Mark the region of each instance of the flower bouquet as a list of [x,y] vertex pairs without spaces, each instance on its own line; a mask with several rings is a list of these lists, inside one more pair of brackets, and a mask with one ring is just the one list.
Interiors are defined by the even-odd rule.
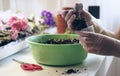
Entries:
[[51,13],[47,11],[43,11],[42,13],[41,11],[41,15],[39,19],[37,19],[34,17],[30,18],[26,17],[23,13],[19,13],[12,15],[14,14],[7,16],[9,17],[4,18],[6,17],[0,17],[0,60],[19,51],[27,47],[26,42],[24,40],[26,37],[37,34],[41,34],[41,32],[50,27],[54,25],[55,25],[55,23]]

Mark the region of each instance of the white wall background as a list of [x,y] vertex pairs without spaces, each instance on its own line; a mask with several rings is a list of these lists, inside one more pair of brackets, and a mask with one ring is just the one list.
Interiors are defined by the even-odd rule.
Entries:
[[8,9],[9,9],[9,0],[0,0],[0,10],[4,10],[4,11]]
[[15,10],[20,11],[21,11],[25,13],[27,15],[33,15],[34,13],[35,16],[39,16],[41,11],[44,10],[54,11],[55,10],[58,8],[58,4],[59,0],[10,0],[10,9],[14,10],[12,11],[17,11]]
[[0,0],[0,10],[3,10],[3,7],[2,0]]

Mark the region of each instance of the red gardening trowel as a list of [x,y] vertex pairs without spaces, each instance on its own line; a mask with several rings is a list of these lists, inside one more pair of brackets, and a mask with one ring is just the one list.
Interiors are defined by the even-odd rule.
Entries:
[[41,70],[42,70],[44,69],[40,66],[35,64],[27,63],[20,61],[19,61],[15,59],[11,59],[14,61],[22,65],[19,66],[24,70],[26,71],[30,71]]

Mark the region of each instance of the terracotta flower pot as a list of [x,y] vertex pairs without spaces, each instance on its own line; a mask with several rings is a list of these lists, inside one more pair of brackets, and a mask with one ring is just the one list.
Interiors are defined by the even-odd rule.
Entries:
[[[56,20],[57,29],[57,33],[65,33],[67,27],[67,23],[61,15],[62,14],[58,14]],[[67,10],[74,9],[72,7],[63,7],[62,10]]]
[[57,17],[56,26],[57,24],[57,33],[64,33],[66,31],[67,25],[66,20],[65,22],[64,18],[62,18],[61,14],[58,14]]

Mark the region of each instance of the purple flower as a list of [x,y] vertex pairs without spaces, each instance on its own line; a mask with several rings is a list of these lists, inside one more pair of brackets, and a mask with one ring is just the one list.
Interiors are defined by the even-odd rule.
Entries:
[[41,13],[42,16],[46,16],[47,12],[46,10],[43,10]]
[[45,10],[41,12],[42,17],[44,20],[44,24],[49,25],[54,25],[55,24],[54,19],[51,12]]
[[53,21],[49,21],[49,25],[54,25],[56,23]]
[[49,19],[47,18],[44,19],[44,24],[49,24]]
[[52,14],[49,12],[47,12],[46,15],[47,18],[52,17]]
[[49,22],[49,25],[54,25],[54,21],[53,18],[48,18]]
[[44,24],[50,25],[54,25],[55,23],[53,19],[54,18],[45,18],[44,20]]

